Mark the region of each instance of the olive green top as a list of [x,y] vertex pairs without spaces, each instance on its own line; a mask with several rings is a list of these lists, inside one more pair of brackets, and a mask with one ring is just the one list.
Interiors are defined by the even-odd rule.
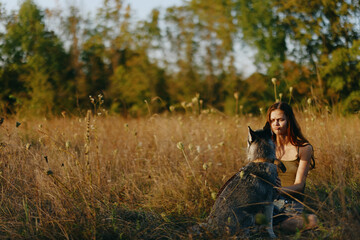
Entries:
[[297,171],[299,164],[299,159],[295,159],[295,160],[286,161],[282,161],[286,168],[286,172],[284,173],[280,171],[279,172],[279,177],[281,181],[282,186],[285,187],[289,186],[294,185],[295,180]]
[[[284,160],[281,162],[285,165],[286,169],[286,172],[284,173],[280,171],[278,171],[278,175],[281,181],[281,183],[282,187],[286,187],[289,186],[294,185],[298,168],[300,160],[299,153],[299,148],[298,146],[298,151],[297,158],[293,160]],[[297,194],[295,193],[290,195],[294,196],[293,197],[301,201],[303,200],[303,194]],[[304,193],[305,185],[301,192],[302,193]]]

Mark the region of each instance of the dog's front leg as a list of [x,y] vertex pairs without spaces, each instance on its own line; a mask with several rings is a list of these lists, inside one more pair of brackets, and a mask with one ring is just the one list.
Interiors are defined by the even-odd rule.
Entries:
[[272,203],[270,204],[265,206],[265,214],[268,225],[266,228],[268,232],[270,237],[272,238],[276,238],[276,236],[273,230],[273,214],[274,204]]

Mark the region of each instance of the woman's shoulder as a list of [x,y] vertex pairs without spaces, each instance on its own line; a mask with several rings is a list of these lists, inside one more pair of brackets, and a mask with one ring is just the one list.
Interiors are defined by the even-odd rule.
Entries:
[[313,146],[309,143],[307,142],[299,146],[300,149],[311,150],[312,152],[313,148]]
[[299,146],[299,155],[300,159],[306,160],[310,160],[313,154],[313,148],[311,144],[309,143],[307,143],[301,146]]

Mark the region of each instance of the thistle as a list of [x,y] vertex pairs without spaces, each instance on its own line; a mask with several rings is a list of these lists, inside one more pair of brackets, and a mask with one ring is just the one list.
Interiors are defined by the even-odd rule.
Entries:
[[308,105],[310,106],[312,102],[312,100],[313,99],[309,98],[307,100]]
[[289,89],[289,91],[290,95],[288,104],[290,104],[292,96],[293,89],[292,85]]
[[182,142],[178,142],[177,144],[177,148],[181,150],[185,149],[184,148],[184,146]]
[[264,110],[261,106],[259,109],[261,116],[262,114],[263,116]]
[[234,97],[236,101],[236,111],[235,112],[237,116],[238,114],[238,106],[239,100],[238,102],[239,96],[239,92],[235,92],[234,95]]
[[66,149],[69,149],[70,147],[70,141],[66,141],[65,145]]
[[276,95],[277,97],[276,89],[277,79],[276,78],[272,78],[271,80],[274,86],[274,95],[276,103],[277,101]]
[[182,152],[186,162],[188,166],[190,171],[191,171],[192,175],[194,178],[195,179],[196,179],[195,174],[190,164],[187,156],[185,152],[183,143],[182,142],[178,142],[177,144],[177,148]]
[[89,94],[89,98],[92,104],[95,104],[95,99],[90,95]]

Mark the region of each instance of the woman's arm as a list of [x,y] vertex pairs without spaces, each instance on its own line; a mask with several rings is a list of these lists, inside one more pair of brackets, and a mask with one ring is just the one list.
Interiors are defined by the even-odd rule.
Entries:
[[300,160],[296,175],[295,181],[293,185],[285,187],[282,187],[281,190],[286,192],[289,193],[296,191],[297,192],[302,192],[304,188],[306,182],[306,178],[308,173],[311,159],[313,152],[312,146],[310,145],[305,145],[307,146],[300,147],[299,150],[299,156]]

